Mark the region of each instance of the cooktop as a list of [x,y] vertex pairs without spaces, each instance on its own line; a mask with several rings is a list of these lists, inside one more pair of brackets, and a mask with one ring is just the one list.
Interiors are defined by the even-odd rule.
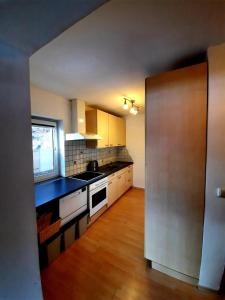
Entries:
[[71,178],[79,179],[87,181],[91,180],[100,176],[104,174],[102,173],[87,171],[88,172],[84,172],[73,176]]

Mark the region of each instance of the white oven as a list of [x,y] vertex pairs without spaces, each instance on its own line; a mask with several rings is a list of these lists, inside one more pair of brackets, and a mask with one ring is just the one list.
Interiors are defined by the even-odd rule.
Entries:
[[89,202],[90,216],[92,216],[99,210],[108,203],[108,178],[106,177],[102,179],[94,183],[89,186]]

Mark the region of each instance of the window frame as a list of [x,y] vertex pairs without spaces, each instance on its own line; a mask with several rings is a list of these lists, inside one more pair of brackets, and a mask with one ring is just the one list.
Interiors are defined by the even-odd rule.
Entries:
[[[32,130],[32,126],[49,127],[54,128],[53,135],[53,148],[54,146],[53,153],[53,159],[54,169],[50,171],[41,172],[37,174],[34,174],[34,168],[33,170],[34,182],[39,182],[51,179],[58,177],[60,173],[59,166],[59,149],[58,130],[58,125],[57,121],[49,119],[44,119],[36,117],[32,117],[31,124],[31,128]],[[33,146],[32,148],[32,155],[33,153]],[[33,137],[32,139],[32,144],[33,142]]]

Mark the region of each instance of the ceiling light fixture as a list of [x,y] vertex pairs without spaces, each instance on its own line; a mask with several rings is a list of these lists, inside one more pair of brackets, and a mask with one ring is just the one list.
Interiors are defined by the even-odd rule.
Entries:
[[136,107],[132,107],[130,110],[130,113],[134,115],[137,115],[138,111]]
[[136,112],[134,104],[134,100],[131,100],[131,104],[130,113],[135,114],[135,110]]
[[139,105],[138,107],[135,103],[135,100],[125,97],[124,96],[124,101],[123,108],[124,110],[128,110],[129,106],[128,103],[131,103],[131,106],[129,112],[134,115],[138,115],[137,114],[139,110]]
[[127,99],[125,97],[124,100],[123,109],[126,110],[128,109]]

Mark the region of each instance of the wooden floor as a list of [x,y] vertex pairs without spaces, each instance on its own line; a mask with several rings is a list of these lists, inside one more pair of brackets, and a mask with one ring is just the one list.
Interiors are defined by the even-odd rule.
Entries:
[[81,300],[85,299],[92,300],[175,300],[179,299],[186,300],[196,300],[194,299],[207,300],[222,299],[221,297],[207,292],[201,292],[196,288],[154,270],[149,269],[145,260],[143,251],[144,229],[144,191],[136,189],[131,189],[94,223],[82,237],[77,241],[46,269],[42,273],[42,280],[44,300],[64,300],[71,299]]

